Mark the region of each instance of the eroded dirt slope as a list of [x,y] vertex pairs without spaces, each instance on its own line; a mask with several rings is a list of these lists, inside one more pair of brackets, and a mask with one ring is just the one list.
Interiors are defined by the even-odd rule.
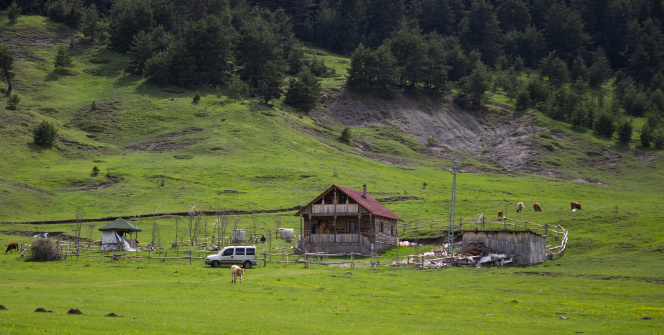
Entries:
[[427,102],[417,102],[403,98],[388,100],[365,98],[359,99],[350,95],[345,95],[327,104],[327,109],[314,113],[313,117],[323,122],[336,121],[351,127],[365,127],[391,125],[397,127],[434,151],[447,150],[466,152],[474,156],[492,160],[508,170],[526,171],[525,165],[530,161],[537,158],[540,149],[532,143],[533,135],[542,130],[534,126],[529,115],[513,115],[499,109],[468,112],[450,103],[442,104]]

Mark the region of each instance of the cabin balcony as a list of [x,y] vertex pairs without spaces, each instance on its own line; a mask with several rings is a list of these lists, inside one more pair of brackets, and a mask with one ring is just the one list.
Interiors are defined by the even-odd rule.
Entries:
[[322,215],[326,216],[335,215],[341,216],[348,215],[357,215],[359,208],[359,204],[336,204],[338,205],[330,204],[312,204],[312,215]]

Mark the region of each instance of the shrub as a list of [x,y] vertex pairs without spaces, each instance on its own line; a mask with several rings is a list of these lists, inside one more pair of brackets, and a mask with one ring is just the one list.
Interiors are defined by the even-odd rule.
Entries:
[[91,104],[91,105],[90,109],[94,111],[94,110],[98,110],[97,109],[96,101],[94,99]]
[[57,137],[57,128],[51,123],[46,121],[42,121],[33,131],[33,135],[34,143],[39,146],[46,148],[49,148],[53,146]]
[[37,239],[32,242],[30,250],[31,252],[30,256],[25,261],[39,261],[37,262],[48,261],[59,260],[60,256],[58,251],[55,245],[51,239]]
[[340,136],[339,139],[344,142],[349,143],[351,142],[352,137],[351,130],[349,127],[345,127],[342,131]]
[[604,112],[597,115],[594,126],[594,130],[596,134],[611,138],[615,130],[615,126],[613,118],[610,114]]
[[13,94],[7,101],[7,103],[6,108],[9,110],[16,110],[17,106],[20,101],[21,100],[19,96],[15,94]]
[[656,149],[664,149],[664,129],[660,128],[655,131],[654,130],[653,139],[653,144]]
[[95,165],[92,169],[91,176],[93,177],[97,177],[99,173],[100,169],[96,166]]
[[197,91],[194,96],[193,99],[193,103],[196,104],[200,102],[201,98],[200,93]]
[[628,144],[631,140],[633,129],[632,122],[626,119],[623,119],[619,121],[617,128],[617,133],[619,141],[620,142],[624,144]]
[[7,14],[8,18],[12,23],[16,23],[19,14],[21,13],[22,9],[16,2],[17,1],[13,1],[9,7],[7,9]]
[[517,93],[516,98],[516,109],[519,110],[524,110],[528,109],[530,101],[530,95],[528,91],[524,89],[522,89]]
[[650,143],[653,139],[653,130],[649,125],[648,123],[645,123],[641,129],[640,140],[642,147],[647,148],[650,146]]

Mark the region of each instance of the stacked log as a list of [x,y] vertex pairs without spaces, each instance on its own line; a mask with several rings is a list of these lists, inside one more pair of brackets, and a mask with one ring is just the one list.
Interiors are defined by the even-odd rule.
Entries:
[[491,254],[497,254],[500,253],[486,246],[483,243],[471,242],[461,249],[460,254],[464,256],[485,256]]

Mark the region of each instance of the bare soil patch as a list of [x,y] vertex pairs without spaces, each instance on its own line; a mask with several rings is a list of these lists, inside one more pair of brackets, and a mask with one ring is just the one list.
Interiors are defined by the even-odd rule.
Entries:
[[415,101],[400,97],[389,100],[354,96],[347,92],[327,105],[327,110],[317,110],[311,114],[316,121],[323,123],[340,123],[346,126],[355,127],[394,126],[405,132],[423,145],[429,148],[432,153],[421,152],[425,154],[434,155],[448,151],[461,152],[488,159],[508,170],[527,172],[527,163],[539,157],[539,147],[533,144],[533,135],[544,129],[534,125],[530,115],[513,114],[497,106],[489,110],[466,111],[451,103],[443,103]]
[[202,130],[196,129],[184,130],[186,131],[177,132],[160,136],[148,141],[127,147],[127,149],[137,151],[158,151],[156,152],[172,151],[184,149],[196,143],[196,140],[192,139],[188,140],[180,140],[176,143],[174,140],[181,137],[198,133]]

